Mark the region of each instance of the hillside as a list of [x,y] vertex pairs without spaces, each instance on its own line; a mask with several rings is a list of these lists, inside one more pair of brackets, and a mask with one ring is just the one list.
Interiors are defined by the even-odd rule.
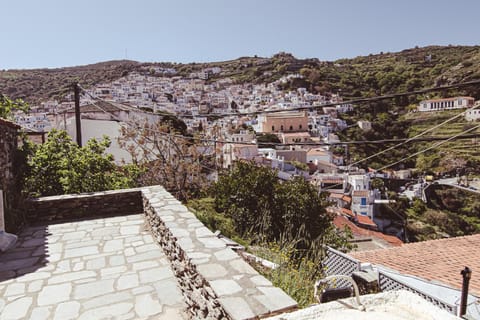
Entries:
[[[293,78],[280,86],[287,91],[303,86],[312,92],[325,94],[338,93],[345,99],[373,96],[414,90],[476,79],[480,79],[480,46],[430,46],[428,47],[409,49],[394,53],[381,53],[329,62],[316,59],[298,59],[288,53],[279,53],[269,58],[256,57],[243,57],[229,61],[181,64],[177,63],[141,63],[127,60],[106,62],[83,66],[54,69],[12,70],[0,70],[0,92],[12,98],[22,98],[28,102],[34,104],[47,99],[61,96],[71,92],[71,83],[77,81],[84,87],[112,81],[134,71],[147,72],[155,76],[154,67],[162,67],[175,68],[180,76],[187,77],[193,72],[197,72],[207,68],[219,67],[222,71],[213,75],[208,81],[229,77],[240,83],[264,83],[271,82],[287,74],[301,74],[304,78]],[[357,104],[354,112],[344,117],[351,127],[338,135],[344,140],[373,140],[403,138],[410,137],[442,119],[421,119],[419,114],[409,115],[409,111],[422,99],[440,96],[470,95],[480,99],[480,86],[472,86],[457,90],[450,90],[371,103]],[[479,159],[480,155],[476,150],[476,142],[468,142],[464,144],[450,143],[445,146],[447,153],[435,153],[434,166],[439,167],[438,158],[445,155],[449,158],[461,157]],[[402,158],[406,154],[421,150],[422,144],[417,143],[393,150],[379,158],[372,159],[369,163],[359,165],[377,168]],[[348,156],[352,161],[364,158],[391,145],[377,144],[357,144],[348,149]],[[442,132],[432,133],[438,135],[446,135],[460,132],[469,125],[460,120],[444,127]],[[364,132],[354,125],[359,120],[368,120],[372,122],[372,130]],[[411,159],[401,165],[408,167],[414,167],[419,164],[417,159]],[[427,154],[420,162],[432,169],[432,163]]]
[[72,82],[77,82],[84,86],[90,86],[99,83],[112,81],[121,77],[136,69],[141,64],[133,61],[122,60],[120,61],[112,61],[82,66],[51,69],[9,70],[0,70],[0,92],[14,99],[20,98],[29,103],[37,103],[52,98],[62,96],[65,92],[72,91],[71,86]]
[[[381,53],[329,62],[316,59],[298,59],[288,53],[279,53],[270,58],[252,57],[242,57],[235,60],[219,62],[182,64],[162,63],[142,63],[125,60],[104,62],[90,65],[52,69],[10,70],[0,71],[0,91],[12,98],[22,98],[31,103],[61,95],[74,80],[86,87],[99,83],[112,81],[133,71],[150,66],[163,66],[176,68],[180,75],[187,76],[192,72],[211,67],[220,67],[223,71],[212,79],[230,77],[240,82],[251,82],[260,83],[273,81],[288,73],[301,73],[305,79],[295,79],[284,85],[285,90],[304,86],[311,91],[323,93],[340,92],[345,98],[364,97],[404,91],[480,78],[480,46],[432,46],[405,50],[395,53]],[[480,97],[480,88],[468,88],[460,93]],[[401,107],[417,101],[419,97],[396,101]]]

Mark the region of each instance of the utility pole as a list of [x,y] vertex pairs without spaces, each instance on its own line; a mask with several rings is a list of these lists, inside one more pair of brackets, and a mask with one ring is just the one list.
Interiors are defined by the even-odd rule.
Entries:
[[81,128],[80,107],[80,89],[77,82],[73,84],[74,90],[75,109],[76,129],[76,137],[77,143],[81,148],[82,144]]

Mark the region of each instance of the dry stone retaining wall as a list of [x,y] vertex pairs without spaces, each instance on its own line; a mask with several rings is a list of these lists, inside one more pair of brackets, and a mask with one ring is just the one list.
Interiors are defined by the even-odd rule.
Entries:
[[53,196],[27,200],[26,204],[27,212],[26,211],[27,218],[30,222],[51,221],[57,221],[77,219],[85,219],[86,217],[117,216],[134,214],[143,212],[143,207],[141,193],[141,189],[126,189],[128,190],[108,191],[85,194]]

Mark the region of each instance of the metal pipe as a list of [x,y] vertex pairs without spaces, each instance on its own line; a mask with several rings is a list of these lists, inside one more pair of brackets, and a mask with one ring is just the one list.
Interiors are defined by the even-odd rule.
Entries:
[[467,267],[466,267],[461,271],[460,275],[461,274],[463,278],[462,290],[461,297],[460,312],[459,316],[461,317],[466,314],[467,304],[468,298],[469,282],[471,277],[472,271]]
[[314,295],[317,300],[320,301],[320,297],[318,295],[318,289],[321,284],[325,284],[329,281],[335,279],[342,279],[347,281],[353,286],[355,295],[355,299],[357,304],[357,308],[362,311],[365,311],[365,306],[362,305],[359,298],[359,291],[358,287],[356,283],[350,276],[344,275],[332,275],[316,281],[314,288]]

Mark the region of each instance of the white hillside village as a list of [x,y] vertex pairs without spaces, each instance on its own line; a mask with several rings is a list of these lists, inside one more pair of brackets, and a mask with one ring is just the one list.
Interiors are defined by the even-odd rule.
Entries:
[[[279,84],[301,75],[288,75],[274,82],[265,84],[236,84],[229,78],[207,81],[211,75],[221,74],[221,67],[209,68],[192,74],[187,78],[179,76],[174,68],[146,67],[143,72],[134,72],[113,82],[101,84],[86,90],[81,97],[82,139],[84,143],[91,138],[100,138],[105,134],[113,140],[108,152],[112,153],[118,163],[131,161],[130,155],[118,145],[117,140],[122,123],[131,119],[146,118],[156,122],[164,114],[173,114],[184,121],[189,133],[198,133],[215,141],[214,146],[201,150],[210,156],[215,155],[216,163],[227,170],[237,161],[249,161],[278,170],[279,179],[287,180],[302,175],[322,192],[328,192],[332,202],[331,211],[343,219],[368,230],[387,232],[404,240],[403,226],[396,226],[376,216],[376,205],[381,196],[379,190],[372,188],[371,179],[376,177],[377,173],[345,166],[344,154],[333,153],[332,144],[342,145],[335,132],[347,129],[347,123],[337,116],[353,110],[353,106],[344,102],[338,94],[321,95],[311,93],[305,88],[285,92],[279,89]],[[65,130],[75,139],[75,118],[73,94],[65,96],[65,101],[46,101],[32,108],[30,114],[17,114],[14,121],[31,132],[43,134],[53,128]],[[473,98],[467,97],[421,101],[417,109],[421,112],[428,112],[471,107],[474,103]],[[277,137],[281,145],[259,146],[256,135],[271,134]],[[410,174],[403,172],[381,173],[382,178],[408,178]],[[477,120],[480,116],[477,110],[470,110],[465,116],[467,120]],[[371,122],[364,120],[356,124],[361,130],[371,130]],[[411,194],[420,195],[420,188]]]

